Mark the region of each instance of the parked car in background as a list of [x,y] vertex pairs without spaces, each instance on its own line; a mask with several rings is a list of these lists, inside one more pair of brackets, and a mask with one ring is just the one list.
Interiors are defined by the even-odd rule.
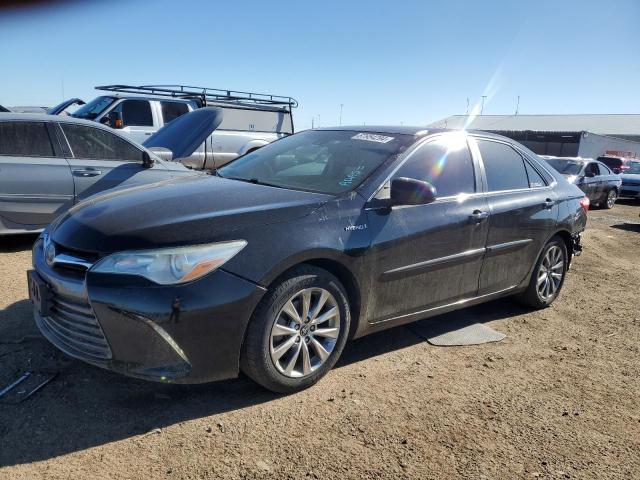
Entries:
[[215,106],[223,109],[223,119],[219,128],[190,157],[181,159],[182,163],[194,169],[212,169],[219,168],[240,155],[247,153],[294,132],[292,108],[298,105],[294,98],[272,95],[176,85],[146,86],[108,85],[95,88],[110,93],[96,98],[74,112],[72,117],[99,122],[119,130],[137,142],[142,143],[155,132],[176,118],[204,106]]
[[620,195],[622,197],[640,199],[640,161],[632,161],[627,163],[627,168],[621,175],[622,183]]
[[[105,190],[155,182],[178,176],[199,176],[203,174],[191,170],[179,163],[163,161],[151,151],[107,127],[96,123],[64,116],[0,113],[0,235],[40,231],[56,217],[77,203]],[[220,110],[207,108],[192,113],[157,133],[164,142],[155,144],[177,155],[188,155],[206,138],[219,122],[221,115]],[[166,208],[165,201],[158,204],[159,211]]]
[[535,154],[509,139],[486,133],[399,127],[340,128],[304,131],[261,148],[219,169],[216,176],[176,179],[152,189],[132,188],[85,203],[57,219],[36,242],[29,279],[36,323],[45,337],[66,353],[90,363],[136,377],[165,382],[192,383],[235,377],[241,368],[251,379],[276,392],[293,392],[314,384],[336,363],[348,339],[516,293],[528,306],[546,308],[559,296],[572,257],[580,252],[580,234],[585,227],[587,202],[583,192],[541,162]]
[[620,189],[622,182],[620,176],[611,171],[608,166],[601,162],[586,158],[576,157],[564,157],[542,156],[548,164],[560,173],[570,182],[578,186],[588,197],[591,204],[609,209],[613,208],[620,193]]
[[632,162],[637,160],[632,158],[626,157],[602,156],[597,158],[597,160],[607,165],[613,172],[617,174],[621,174],[630,168]]
[[82,106],[86,104],[82,99],[78,98],[72,98],[67,100],[66,100],[55,106],[50,108],[46,112],[47,114],[52,115],[68,114],[68,109],[72,107],[77,105]]

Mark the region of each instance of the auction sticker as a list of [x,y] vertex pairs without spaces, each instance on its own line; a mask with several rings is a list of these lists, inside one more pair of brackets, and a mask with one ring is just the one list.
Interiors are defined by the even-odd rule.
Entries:
[[356,140],[362,140],[380,143],[387,143],[395,139],[392,137],[382,135],[367,133],[360,133],[350,138]]

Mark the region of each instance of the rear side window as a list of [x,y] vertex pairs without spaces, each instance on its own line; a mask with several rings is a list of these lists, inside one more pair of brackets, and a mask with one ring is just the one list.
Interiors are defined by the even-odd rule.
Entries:
[[612,173],[609,169],[608,167],[603,164],[598,164],[600,175],[611,175]]
[[106,130],[86,126],[61,123],[61,126],[70,145],[74,158],[92,159],[99,160],[132,161],[141,162],[143,159],[142,151],[137,148],[130,143],[114,134]]
[[509,145],[492,141],[484,140],[478,140],[478,145],[484,165],[488,184],[488,191],[497,191],[529,188],[529,181],[522,156]]
[[49,157],[54,156],[53,148],[44,122],[0,122],[0,155],[9,155],[39,157]]
[[184,114],[188,113],[188,108],[187,104],[175,102],[161,102],[161,107],[164,123],[164,125],[168,123]]
[[123,121],[124,126],[153,126],[153,120],[150,103],[145,100],[125,100],[114,109],[116,111],[122,113]]
[[546,182],[542,177],[533,167],[529,162],[525,161],[525,166],[528,178],[530,188],[542,187],[546,186]]
[[395,173],[393,178],[406,177],[429,182],[436,188],[437,197],[453,196],[462,193],[475,193],[475,178],[472,158],[465,137],[461,136],[436,139],[418,148]]

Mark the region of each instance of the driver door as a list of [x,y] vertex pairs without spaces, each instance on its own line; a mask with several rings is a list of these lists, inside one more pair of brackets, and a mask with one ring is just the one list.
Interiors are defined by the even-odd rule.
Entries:
[[[487,236],[489,215],[486,200],[481,191],[479,172],[472,159],[465,135],[451,134],[438,137],[422,145],[410,155],[370,203],[367,209],[368,222],[373,240],[369,251],[374,277],[373,315],[371,321],[376,322],[435,308],[476,296]],[[436,189],[436,199],[433,203],[422,205],[377,206],[389,193],[390,180],[399,177],[406,177],[430,182]]]

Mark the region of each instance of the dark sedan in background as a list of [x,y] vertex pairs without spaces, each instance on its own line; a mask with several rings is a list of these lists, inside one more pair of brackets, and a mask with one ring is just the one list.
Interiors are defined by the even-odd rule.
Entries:
[[237,376],[240,369],[255,381],[274,391],[291,392],[313,385],[337,362],[347,339],[513,294],[534,308],[545,308],[557,298],[573,255],[580,252],[580,234],[585,227],[588,202],[581,191],[539,160],[535,154],[509,139],[490,134],[401,127],[312,129],[277,141],[228,164],[214,177],[176,179],[93,198],[62,215],[40,236],[33,249],[33,269],[28,275],[36,322],[42,333],[61,350],[89,363],[145,379],[181,383],[203,382]]
[[560,173],[570,182],[578,186],[588,197],[592,205],[608,209],[612,209],[619,195],[622,182],[621,177],[612,171],[608,166],[601,162],[590,159],[575,157],[559,157],[543,156],[547,163]]

